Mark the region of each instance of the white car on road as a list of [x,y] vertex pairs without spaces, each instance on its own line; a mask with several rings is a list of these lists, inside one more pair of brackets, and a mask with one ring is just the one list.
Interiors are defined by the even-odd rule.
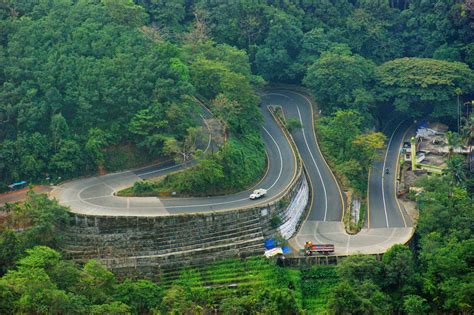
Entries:
[[251,194],[249,198],[252,200],[258,199],[264,196],[267,192],[267,190],[265,189],[256,189],[258,190],[254,190],[252,194]]

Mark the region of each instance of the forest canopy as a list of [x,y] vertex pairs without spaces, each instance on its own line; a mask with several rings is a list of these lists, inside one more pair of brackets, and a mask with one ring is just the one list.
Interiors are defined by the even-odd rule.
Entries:
[[126,160],[123,150],[129,148],[138,156],[146,155],[145,162],[166,155],[164,144],[174,139],[181,142],[187,135],[189,128],[201,124],[198,113],[201,109],[195,97],[201,95],[210,101],[215,98],[225,102],[225,114],[216,109],[216,115],[223,115],[235,137],[252,134],[258,129],[260,119],[258,115],[248,115],[259,102],[252,84],[262,80],[252,74],[246,52],[227,45],[216,44],[209,38],[196,36],[199,31],[190,24],[188,37],[178,42],[164,39],[160,32],[146,24],[148,15],[144,8],[129,1],[58,1],[20,1],[8,2],[1,9],[1,58],[3,66],[0,72],[0,172],[3,185],[19,180],[41,181],[47,178],[66,178],[95,172],[102,167],[113,171],[118,158],[114,153]]
[[198,105],[194,97],[202,95],[211,105],[213,112],[224,119],[235,136],[255,134],[260,120],[254,114],[258,99],[255,91],[264,81],[303,84],[310,88],[325,113],[330,114],[340,109],[357,110],[369,124],[394,110],[400,114],[416,117],[428,115],[453,123],[457,97],[465,98],[473,91],[472,68],[474,60],[473,8],[463,1],[375,0],[347,0],[300,2],[292,1],[214,1],[192,0],[166,1],[160,0],[74,1],[6,0],[0,8],[0,135],[0,172],[3,185],[18,180],[42,181],[46,178],[67,178],[94,173],[101,169],[112,171],[150,162],[165,156],[165,141],[183,141],[189,128],[199,125]]
[[103,161],[103,149],[108,145],[131,141],[140,144],[143,140],[140,134],[128,131],[128,126],[147,109],[155,114],[154,131],[160,133],[162,139],[167,136],[182,137],[188,127],[194,124],[188,114],[195,106],[191,100],[194,88],[177,63],[182,57],[178,47],[170,43],[150,40],[145,30],[137,28],[144,25],[146,13],[142,8],[125,2],[104,1],[93,5],[83,0],[74,5],[68,1],[41,2],[23,16],[4,19],[2,23],[7,32],[3,37],[3,58],[5,66],[0,75],[2,86],[0,92],[0,103],[6,117],[0,128],[2,164],[0,168],[4,180],[16,180],[22,178],[39,179],[47,173],[65,177],[78,175],[95,170]]

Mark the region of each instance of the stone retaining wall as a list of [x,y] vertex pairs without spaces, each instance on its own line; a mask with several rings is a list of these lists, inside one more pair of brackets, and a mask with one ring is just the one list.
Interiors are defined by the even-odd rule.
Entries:
[[[253,208],[218,212],[156,217],[126,217],[96,216],[71,213],[72,221],[64,233],[64,249],[67,257],[82,262],[92,259],[98,259],[121,276],[138,276],[158,280],[163,271],[188,265],[205,264],[219,259],[241,257],[256,254],[263,254],[263,243],[266,238],[273,237],[279,228],[272,227],[272,217],[280,216],[282,226],[291,225],[294,232],[304,212],[300,210],[301,206],[307,207],[309,196],[306,177],[300,168],[293,183],[281,198],[266,205]],[[295,207],[295,202],[300,206]]]

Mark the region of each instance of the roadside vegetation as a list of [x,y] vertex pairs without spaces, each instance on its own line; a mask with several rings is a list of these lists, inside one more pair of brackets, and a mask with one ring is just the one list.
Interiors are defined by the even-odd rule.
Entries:
[[369,170],[374,159],[378,158],[379,151],[385,147],[386,136],[380,132],[374,132],[365,127],[367,122],[359,111],[350,109],[351,110],[338,110],[334,114],[317,119],[316,124],[316,130],[319,140],[319,144],[322,152],[335,175],[341,185],[341,189],[349,191],[351,197],[349,201],[357,200],[360,201],[359,217],[357,223],[354,218],[351,218],[351,211],[346,211],[343,219],[347,233],[357,233],[363,227],[365,220],[367,200],[366,201]]
[[359,112],[352,110],[340,110],[331,115],[318,119],[316,126],[320,141],[321,150],[333,165],[332,166],[340,176],[344,186],[353,188],[360,196],[364,196],[367,189],[368,171],[372,162],[377,156],[378,150],[383,148],[386,137],[383,133],[370,131],[365,128],[363,118]]
[[[177,172],[154,180],[138,181],[131,187],[118,192],[118,196],[149,196],[168,195],[174,192],[181,196],[206,196],[230,193],[246,188],[260,178],[265,167],[266,161],[264,151],[264,145],[260,138],[259,134],[256,133],[240,138],[232,138],[217,152],[205,155],[200,151],[194,156],[197,161],[197,165],[185,170]],[[255,173],[255,169],[260,171]]]
[[[7,184],[17,180],[40,181],[49,176],[67,178],[96,172],[100,167],[115,166],[119,164],[114,159],[106,160],[107,148],[131,143],[146,150],[151,159],[160,156],[163,141],[169,137],[180,138],[184,136],[187,128],[195,124],[191,114],[196,108],[190,97],[194,92],[182,53],[176,45],[162,41],[152,40],[153,31],[145,27],[146,12],[138,6],[116,5],[111,1],[94,4],[79,2],[74,5],[67,1],[40,2],[34,1],[7,1],[0,11],[2,35],[2,70],[0,74],[1,87],[0,92],[2,119],[0,127],[0,171],[2,184]],[[151,132],[150,136],[143,136],[144,132]]]
[[39,195],[31,191],[28,194],[28,199],[22,204],[6,204],[2,209],[0,206],[0,273],[3,275],[9,269],[15,266],[16,262],[25,255],[26,251],[36,246],[48,246],[52,248],[59,248],[61,243],[61,231],[69,221],[70,217],[65,207],[61,206],[55,201],[50,200],[46,195]]

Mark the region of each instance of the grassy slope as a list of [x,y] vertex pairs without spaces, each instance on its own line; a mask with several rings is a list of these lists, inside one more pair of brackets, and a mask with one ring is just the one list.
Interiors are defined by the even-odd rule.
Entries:
[[204,286],[210,290],[210,297],[213,303],[217,303],[226,298],[245,295],[262,288],[293,288],[296,299],[300,309],[304,309],[311,314],[327,313],[328,298],[330,291],[337,283],[338,279],[333,266],[320,266],[307,270],[300,270],[278,267],[273,262],[260,257],[253,257],[243,260],[234,259],[217,262],[209,266],[184,270],[177,274],[171,274],[166,277],[163,282],[165,286],[169,286],[173,283],[179,282],[193,286]]
[[302,272],[302,277],[301,277],[303,297],[303,308],[311,314],[322,314],[329,313],[328,306],[328,298],[332,289],[339,281],[334,266],[319,266]]

